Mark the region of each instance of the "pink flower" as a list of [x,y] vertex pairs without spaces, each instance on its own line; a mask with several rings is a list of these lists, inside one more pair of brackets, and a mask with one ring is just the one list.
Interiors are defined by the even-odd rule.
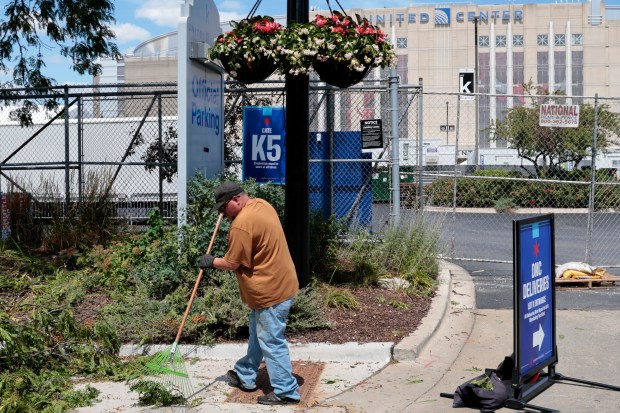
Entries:
[[255,30],[261,33],[266,34],[272,34],[280,30],[281,30],[282,26],[279,23],[270,21],[266,19],[265,18],[262,22],[258,22],[254,23],[253,28],[253,30]]
[[346,32],[344,28],[342,27],[332,27],[331,30],[332,33],[338,33],[344,35],[345,35]]
[[328,21],[329,20],[320,15],[317,15],[315,19],[314,23],[317,27],[322,28]]

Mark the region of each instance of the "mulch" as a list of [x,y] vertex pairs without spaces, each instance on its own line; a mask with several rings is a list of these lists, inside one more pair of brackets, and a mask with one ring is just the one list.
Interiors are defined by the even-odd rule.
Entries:
[[[293,370],[293,374],[299,384],[300,400],[300,405],[310,406],[314,401],[314,390],[319,380],[325,364],[321,362],[299,361],[292,361]],[[274,391],[270,384],[266,368],[264,362],[259,369],[257,380],[257,391],[251,392],[244,392],[237,388],[232,388],[234,389],[228,397],[226,402],[234,403],[257,404],[257,397]]]

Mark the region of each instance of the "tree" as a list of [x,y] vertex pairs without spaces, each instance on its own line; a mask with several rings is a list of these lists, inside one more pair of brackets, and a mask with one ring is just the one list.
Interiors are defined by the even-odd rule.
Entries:
[[[517,149],[518,155],[522,158],[532,162],[537,177],[545,177],[556,174],[561,170],[561,163],[572,161],[576,165],[586,157],[591,155],[595,113],[594,108],[591,104],[580,104],[579,125],[575,128],[564,128],[539,126],[539,109],[541,104],[565,99],[561,91],[553,95],[537,96],[531,95],[531,104],[523,106],[516,106],[509,109],[504,120],[498,120],[495,125],[491,125],[491,136],[493,140],[504,140],[513,148]],[[617,139],[620,134],[620,114],[611,112],[608,104],[599,104],[598,109],[598,117],[597,150],[604,151],[610,144],[612,139]],[[531,81],[524,85],[524,91],[531,92],[534,88]],[[521,167],[527,171],[526,166]]]
[[145,153],[140,158],[146,162],[145,168],[149,173],[158,171],[158,167],[157,163],[160,161],[169,165],[161,167],[161,181],[165,180],[169,183],[172,183],[174,178],[177,173],[178,147],[178,138],[177,131],[175,126],[168,126],[163,132],[161,147],[161,156],[160,153],[160,146],[158,140],[153,141],[146,149]]
[[[100,57],[120,58],[120,54],[113,40],[115,35],[108,25],[114,22],[114,0],[9,0],[4,9],[5,19],[0,20],[0,73],[11,74],[11,80],[5,83],[0,94],[0,99],[9,105],[21,100],[21,107],[14,112],[22,125],[32,124],[32,112],[38,110],[38,102],[27,99],[18,99],[20,93],[9,88],[29,88],[36,89],[38,93],[59,94],[52,88],[58,84],[55,79],[45,76],[45,57],[44,52],[57,50],[58,54],[71,60],[70,69],[80,74],[89,74],[93,76],[101,73],[101,66],[95,60]],[[46,110],[53,110],[57,108],[58,104],[55,98],[48,98],[41,103]]]

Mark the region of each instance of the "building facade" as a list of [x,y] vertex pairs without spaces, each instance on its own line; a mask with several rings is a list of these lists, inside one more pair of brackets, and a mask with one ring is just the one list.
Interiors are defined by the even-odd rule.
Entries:
[[[384,30],[388,37],[395,37],[398,59],[398,70],[401,84],[417,85],[422,84],[425,92],[444,93],[458,93],[477,92],[482,94],[474,108],[472,101],[463,105],[463,118],[473,119],[466,111],[476,111],[476,124],[461,123],[464,138],[461,144],[472,146],[475,139],[481,148],[506,146],[488,139],[488,126],[505,115],[506,110],[521,100],[511,95],[525,94],[524,85],[532,85],[531,93],[565,93],[568,97],[568,103],[580,103],[582,96],[620,97],[620,6],[605,4],[603,0],[591,0],[560,3],[483,5],[473,3],[453,5],[429,4],[397,9],[384,8],[346,10],[349,15],[359,14]],[[94,83],[176,81],[177,34],[172,32],[144,42],[122,61],[104,66],[104,72]],[[463,85],[461,79],[462,73],[474,73],[478,84]],[[450,134],[446,134],[444,144],[453,144]],[[316,10],[311,12],[311,17],[329,12]],[[475,128],[480,132],[478,138],[473,138]]]

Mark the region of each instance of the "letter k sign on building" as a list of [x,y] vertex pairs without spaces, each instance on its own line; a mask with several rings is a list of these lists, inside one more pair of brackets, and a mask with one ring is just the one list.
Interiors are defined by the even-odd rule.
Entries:
[[471,100],[475,97],[473,96],[474,90],[474,71],[471,69],[461,69],[459,73],[459,88],[460,98],[463,100]]

